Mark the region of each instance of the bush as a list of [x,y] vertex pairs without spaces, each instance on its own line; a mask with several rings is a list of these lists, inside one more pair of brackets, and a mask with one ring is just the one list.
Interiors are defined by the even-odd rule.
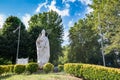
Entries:
[[24,66],[26,65],[22,65],[18,64],[14,66],[14,72],[18,74],[25,72],[26,67]]
[[0,65],[0,76],[3,72],[4,73],[3,67]]
[[3,64],[5,65],[12,64],[12,62],[6,59],[2,58],[0,58],[0,65],[4,65]]
[[0,65],[0,74],[4,73],[13,72],[14,66],[15,65]]
[[3,68],[3,72],[5,73],[10,72],[10,69],[8,65],[4,65],[2,66]]
[[36,63],[28,63],[26,66],[26,70],[31,73],[36,72],[38,69],[38,64]]
[[54,65],[50,63],[46,63],[43,67],[44,72],[49,73],[47,72],[52,72],[54,68]]
[[84,79],[91,80],[119,80],[120,78],[120,70],[118,69],[105,67],[96,65],[84,64],[69,63],[68,63],[64,65],[64,70],[65,72],[78,77],[83,77]]
[[9,69],[9,72],[14,72],[14,65],[8,65]]
[[60,72],[64,70],[64,65],[58,65],[58,71],[60,71]]

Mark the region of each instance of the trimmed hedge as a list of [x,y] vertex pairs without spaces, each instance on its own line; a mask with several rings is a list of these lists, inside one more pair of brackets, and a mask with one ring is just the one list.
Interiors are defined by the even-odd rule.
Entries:
[[119,80],[120,78],[120,70],[115,68],[111,68],[95,65],[86,64],[74,63],[68,63],[64,65],[64,71],[69,74],[79,77],[83,77],[84,79],[91,80]]
[[14,72],[14,65],[9,65],[10,72]]
[[2,66],[0,66],[0,75],[4,73],[4,70]]
[[0,75],[5,73],[9,73],[10,72],[20,74],[21,73],[25,73],[23,72],[27,71],[31,73],[36,72],[38,69],[38,64],[36,63],[29,63],[26,65],[19,64],[13,65],[0,65]]
[[30,72],[31,73],[36,72],[38,69],[38,64],[36,63],[28,63],[26,66],[26,70]]
[[0,74],[11,72],[13,72],[14,66],[15,65],[0,65]]
[[26,66],[25,65],[17,64],[14,66],[14,72],[18,74],[25,72],[26,68]]
[[64,65],[58,65],[58,70],[59,72],[64,71]]
[[54,65],[50,63],[46,63],[43,67],[43,71],[47,73],[50,72],[52,72],[54,68]]

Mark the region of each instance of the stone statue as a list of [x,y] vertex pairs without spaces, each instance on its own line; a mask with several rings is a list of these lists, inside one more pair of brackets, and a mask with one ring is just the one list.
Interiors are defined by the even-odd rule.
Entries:
[[43,29],[41,33],[40,35],[39,33],[39,36],[36,41],[37,53],[37,62],[40,68],[42,68],[44,64],[45,64],[49,61],[50,55],[49,41],[47,36],[45,36],[45,30]]

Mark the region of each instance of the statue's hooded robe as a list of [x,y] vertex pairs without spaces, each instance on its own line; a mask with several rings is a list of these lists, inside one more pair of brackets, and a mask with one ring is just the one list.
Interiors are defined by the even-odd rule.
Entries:
[[38,37],[36,42],[37,52],[37,63],[38,63],[40,67],[44,67],[42,66],[47,63],[49,60],[50,54],[49,41],[47,37],[45,35],[45,30],[43,29],[41,33],[43,34],[38,36],[40,37]]

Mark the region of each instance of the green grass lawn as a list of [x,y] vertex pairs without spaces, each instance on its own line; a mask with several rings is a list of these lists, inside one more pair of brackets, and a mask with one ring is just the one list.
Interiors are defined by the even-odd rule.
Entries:
[[12,74],[4,76],[2,76],[1,75],[0,80],[82,80],[82,79],[71,76],[62,72],[63,73],[51,73],[47,74],[43,73],[31,74],[32,75],[23,74],[17,75],[13,74],[15,75]]

